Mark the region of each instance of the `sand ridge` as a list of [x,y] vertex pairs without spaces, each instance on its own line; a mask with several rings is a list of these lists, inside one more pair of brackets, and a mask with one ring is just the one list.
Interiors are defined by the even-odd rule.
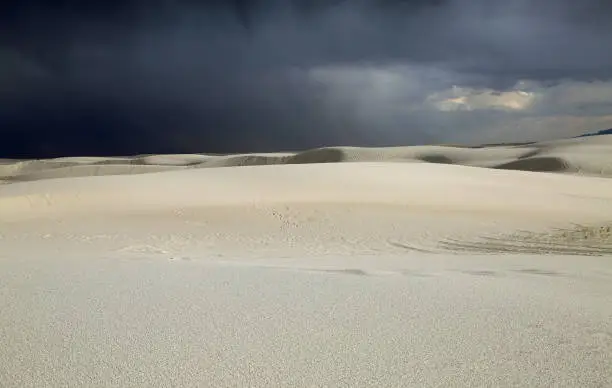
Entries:
[[612,177],[612,135],[597,136],[517,145],[502,145],[473,147],[457,146],[415,146],[374,148],[352,147],[328,147],[297,152],[224,155],[189,154],[165,155],[150,155],[127,157],[73,157],[42,160],[4,160],[0,162],[0,179],[9,182],[29,181],[43,179],[89,176],[150,173],[180,169],[318,163],[367,162],[441,163],[500,169],[563,173],[593,176]]

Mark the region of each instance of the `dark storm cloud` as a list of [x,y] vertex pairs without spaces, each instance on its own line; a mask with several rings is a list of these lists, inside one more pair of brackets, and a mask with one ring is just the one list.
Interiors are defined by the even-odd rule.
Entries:
[[[0,156],[18,156],[110,153],[262,151],[336,144],[379,144],[444,141],[443,129],[428,128],[428,116],[373,113],[366,117],[342,99],[329,99],[330,84],[312,76],[313,69],[341,69],[399,65],[438,69],[446,76],[405,86],[416,90],[413,100],[454,84],[505,90],[522,78],[552,83],[568,80],[610,79],[612,75],[612,52],[609,48],[611,8],[609,1],[529,0],[378,0],[323,0],[109,1],[104,2],[62,1],[35,2],[23,0],[0,9],[0,131],[10,134],[0,146]],[[367,89],[355,92],[369,94]]]

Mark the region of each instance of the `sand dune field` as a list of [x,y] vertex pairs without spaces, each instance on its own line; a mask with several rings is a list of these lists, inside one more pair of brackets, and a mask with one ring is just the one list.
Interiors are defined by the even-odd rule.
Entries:
[[474,147],[432,146],[377,148],[334,147],[295,152],[235,155],[144,155],[129,157],[85,157],[42,160],[0,160],[0,385],[15,386],[533,386],[604,387],[612,382],[612,134],[531,144]]

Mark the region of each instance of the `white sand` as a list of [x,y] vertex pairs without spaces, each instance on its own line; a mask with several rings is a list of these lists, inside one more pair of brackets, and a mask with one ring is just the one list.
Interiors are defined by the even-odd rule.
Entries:
[[3,386],[577,386],[606,386],[612,379],[612,237],[612,135],[512,147],[460,148],[449,147],[331,148],[295,153],[221,156],[203,155],[155,155],[126,158],[65,158],[52,160],[0,162],[0,263],[0,380]]

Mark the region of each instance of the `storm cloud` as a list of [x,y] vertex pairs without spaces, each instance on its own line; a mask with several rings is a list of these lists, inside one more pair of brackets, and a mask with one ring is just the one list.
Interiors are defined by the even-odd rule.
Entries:
[[39,157],[84,154],[124,154],[170,152],[247,152],[297,149],[338,144],[375,145],[532,140],[575,135],[612,124],[612,52],[608,47],[612,29],[612,4],[606,1],[540,0],[335,1],[265,0],[79,2],[66,0],[41,2],[23,1],[0,9],[0,128],[2,139],[0,157]]

